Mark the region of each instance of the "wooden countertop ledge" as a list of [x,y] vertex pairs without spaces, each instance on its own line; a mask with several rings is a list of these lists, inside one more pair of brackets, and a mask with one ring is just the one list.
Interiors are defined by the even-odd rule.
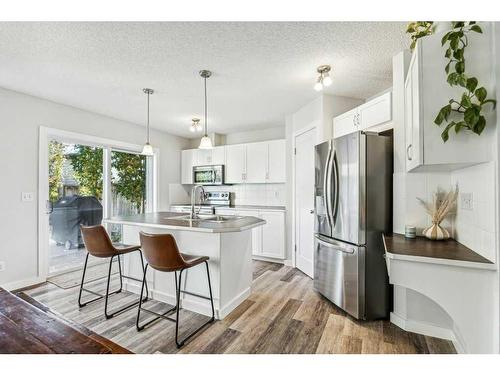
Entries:
[[422,257],[449,260],[451,261],[472,262],[487,265],[493,265],[492,262],[467,247],[452,239],[440,241],[431,241],[424,237],[418,237],[415,239],[407,239],[403,235],[394,233],[389,235],[383,234],[386,253],[390,253],[396,256]]

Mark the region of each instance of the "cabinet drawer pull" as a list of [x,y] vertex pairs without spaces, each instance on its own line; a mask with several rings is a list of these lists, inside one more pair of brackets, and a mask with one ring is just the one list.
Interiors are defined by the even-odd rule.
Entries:
[[411,161],[412,159],[412,157],[410,155],[410,149],[412,148],[412,144],[411,144],[407,146],[407,151],[406,149],[407,155],[407,159]]

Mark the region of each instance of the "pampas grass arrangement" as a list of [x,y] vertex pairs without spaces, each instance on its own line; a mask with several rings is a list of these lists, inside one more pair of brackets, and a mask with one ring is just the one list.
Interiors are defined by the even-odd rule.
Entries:
[[437,190],[434,194],[432,203],[426,202],[420,198],[417,199],[431,217],[432,225],[421,233],[431,240],[442,240],[450,238],[449,232],[440,226],[441,222],[456,209],[456,206],[458,194],[458,186],[448,192],[446,192],[439,188]]

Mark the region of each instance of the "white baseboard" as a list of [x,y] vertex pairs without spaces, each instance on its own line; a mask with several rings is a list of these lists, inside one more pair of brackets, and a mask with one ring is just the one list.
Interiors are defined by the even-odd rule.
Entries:
[[287,259],[284,261],[284,265],[290,267],[294,267],[293,263],[291,259]]
[[38,284],[42,283],[46,281],[46,279],[41,277],[34,277],[27,279],[21,280],[5,283],[1,285],[0,286],[1,287],[6,290],[10,291],[18,289],[25,288]]
[[221,308],[219,312],[219,319],[223,319],[225,317],[239,305],[250,296],[251,292],[251,288],[250,287],[248,288],[242,292],[231,301]]
[[391,311],[390,316],[390,321],[397,326],[403,330],[424,335],[448,340],[452,341],[457,353],[461,354],[465,353],[464,346],[461,341],[452,329],[436,326],[428,323],[404,318],[398,315]]
[[257,260],[269,262],[283,264],[285,263],[285,260],[281,259],[274,258],[262,256],[256,255],[252,255],[252,259],[255,260]]

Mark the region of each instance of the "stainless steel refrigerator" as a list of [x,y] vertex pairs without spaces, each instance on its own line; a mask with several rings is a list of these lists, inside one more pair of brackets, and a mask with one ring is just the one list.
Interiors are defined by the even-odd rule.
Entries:
[[315,151],[315,242],[314,265],[314,286],[316,290],[355,318],[368,320],[388,317],[392,298],[385,262],[382,233],[392,231],[392,183],[393,163],[392,132],[382,134],[357,132],[317,145]]

